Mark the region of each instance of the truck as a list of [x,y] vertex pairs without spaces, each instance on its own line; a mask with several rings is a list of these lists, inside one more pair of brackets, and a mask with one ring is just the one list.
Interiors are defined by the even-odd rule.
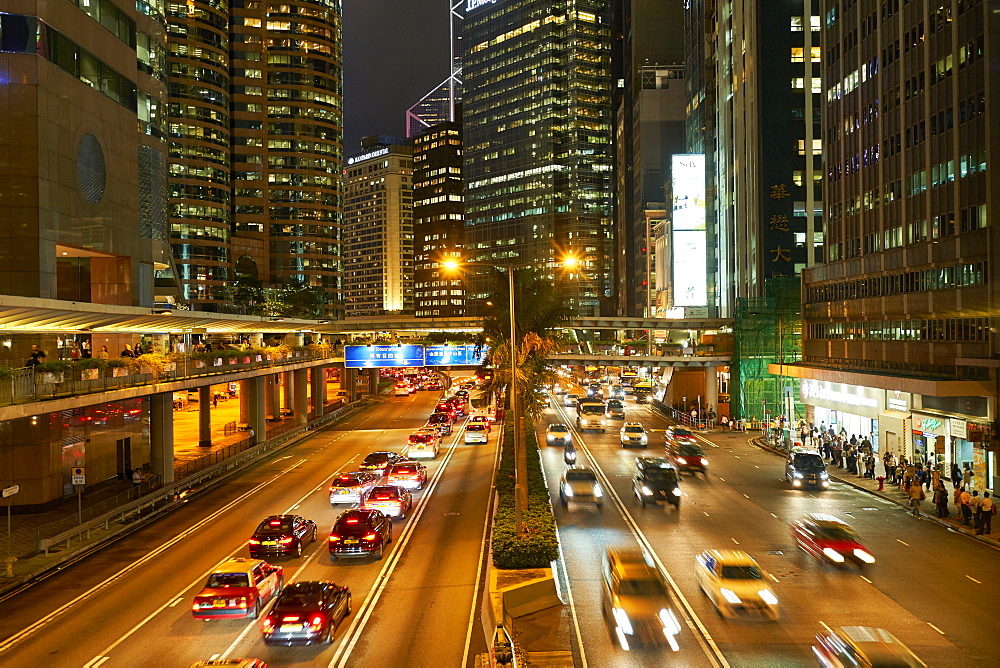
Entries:
[[577,427],[582,431],[589,429],[599,430],[603,433],[606,433],[607,419],[607,410],[604,402],[600,400],[590,399],[586,399],[579,402],[577,406]]

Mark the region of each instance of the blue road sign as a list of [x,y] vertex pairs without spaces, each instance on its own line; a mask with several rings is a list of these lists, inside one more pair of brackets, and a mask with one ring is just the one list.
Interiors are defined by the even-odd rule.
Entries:
[[[488,348],[469,344],[453,346],[449,345],[436,345],[427,347],[425,353],[425,366],[479,365],[487,352]],[[477,356],[477,347],[480,352]]]
[[345,347],[345,367],[350,368],[414,367],[424,366],[424,347],[420,345],[356,345]]

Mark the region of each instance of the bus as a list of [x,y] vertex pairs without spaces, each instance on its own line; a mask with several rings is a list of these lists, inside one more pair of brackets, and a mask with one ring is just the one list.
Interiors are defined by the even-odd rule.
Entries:
[[599,430],[603,433],[606,433],[607,418],[607,410],[603,401],[598,399],[586,399],[579,402],[577,406],[577,427],[582,431],[589,429]]

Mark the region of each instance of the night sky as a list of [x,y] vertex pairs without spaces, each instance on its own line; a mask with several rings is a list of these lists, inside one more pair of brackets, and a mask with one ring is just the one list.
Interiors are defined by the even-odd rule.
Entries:
[[343,0],[345,141],[345,157],[361,152],[359,144],[361,137],[376,134],[405,135],[405,111],[430,90],[447,77],[449,72],[448,17],[449,0]]

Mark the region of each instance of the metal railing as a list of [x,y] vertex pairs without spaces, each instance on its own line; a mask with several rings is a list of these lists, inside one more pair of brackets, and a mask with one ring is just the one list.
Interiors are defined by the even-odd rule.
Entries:
[[283,357],[272,357],[256,351],[249,351],[237,356],[222,356],[206,359],[193,359],[188,355],[171,361],[168,369],[161,373],[132,373],[125,367],[106,367],[102,369],[88,369],[80,368],[71,363],[69,368],[61,372],[38,372],[32,367],[12,369],[10,379],[0,380],[0,405],[26,403],[50,398],[91,394],[116,389],[232,373],[242,371],[281,366],[312,360],[334,359],[334,352],[295,351]]

